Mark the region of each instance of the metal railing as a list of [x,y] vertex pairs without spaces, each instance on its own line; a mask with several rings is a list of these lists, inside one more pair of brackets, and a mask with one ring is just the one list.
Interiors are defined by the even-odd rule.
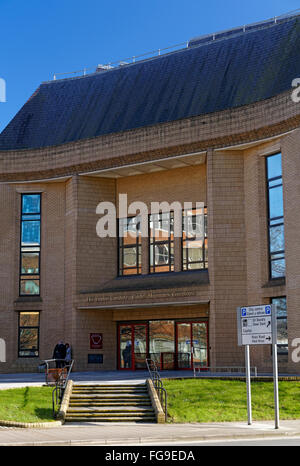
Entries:
[[[52,407],[53,415],[55,418],[57,408],[61,403],[64,393],[66,387],[74,364],[74,360],[67,362],[62,359],[50,359],[48,360],[44,360],[43,363],[45,366],[45,381],[46,385],[54,387],[52,393]],[[52,364],[56,366],[55,368],[50,367]]]
[[[213,373],[228,373],[228,372],[237,374],[246,373],[246,368],[241,366],[226,366],[222,367],[216,366],[208,366],[198,365],[194,362],[194,377],[196,377],[197,373],[204,372],[212,374]],[[257,367],[251,367],[250,369],[250,373],[255,377],[257,377]]]
[[87,67],[75,71],[54,73],[53,76],[53,80],[79,76],[85,76],[100,70],[110,70],[119,67],[137,62],[148,58],[152,58],[171,51],[182,50],[180,49],[188,48],[193,42],[203,40],[208,40],[210,39],[215,40],[219,37],[224,37],[225,34],[232,31],[241,31],[245,33],[251,28],[262,25],[266,25],[272,22],[276,24],[280,21],[300,14],[300,8],[281,15],[261,21],[247,24],[238,27],[212,33],[193,38],[182,43],[167,47],[158,49],[112,62],[92,67]]
[[168,414],[167,407],[167,392],[165,388],[163,387],[163,383],[160,377],[155,361],[151,359],[146,359],[146,363],[149,374],[159,399],[163,410],[165,414],[165,421],[167,421]]

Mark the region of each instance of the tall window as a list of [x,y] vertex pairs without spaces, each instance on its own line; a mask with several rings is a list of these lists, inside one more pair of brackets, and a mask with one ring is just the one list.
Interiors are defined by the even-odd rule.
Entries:
[[207,208],[201,208],[199,209],[183,210],[182,247],[182,260],[183,270],[208,269],[208,264],[207,259],[208,254],[207,231]]
[[19,320],[18,343],[18,357],[39,357],[39,312],[19,312]]
[[288,354],[288,344],[287,321],[287,312],[286,297],[281,297],[279,298],[274,298],[271,300],[272,304],[276,304],[277,312],[277,348],[278,354]]
[[153,273],[174,271],[174,212],[168,212],[166,213],[151,214],[149,217],[150,249],[150,272]]
[[41,194],[22,194],[21,221],[21,240],[20,263],[20,296],[36,295],[35,296],[40,294],[40,248],[41,226]]
[[281,154],[280,153],[267,157],[267,172],[268,194],[268,218],[269,242],[270,279],[285,277],[285,255],[284,232],[283,192],[282,179],[282,175]]
[[141,274],[141,240],[140,221],[140,217],[138,216],[136,217],[119,219],[119,276],[128,275],[134,275]]

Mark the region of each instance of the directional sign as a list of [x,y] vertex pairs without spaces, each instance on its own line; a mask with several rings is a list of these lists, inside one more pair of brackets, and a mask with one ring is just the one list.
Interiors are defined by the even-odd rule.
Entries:
[[245,345],[263,345],[276,343],[276,316],[272,305],[264,305],[260,306],[254,306],[238,308],[237,312],[238,332],[238,343],[240,346]]

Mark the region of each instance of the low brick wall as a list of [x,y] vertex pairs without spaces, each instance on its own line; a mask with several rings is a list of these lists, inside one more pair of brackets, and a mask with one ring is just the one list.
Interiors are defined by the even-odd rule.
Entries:
[[58,411],[57,418],[60,419],[64,424],[65,420],[66,414],[69,404],[70,397],[72,393],[73,385],[73,381],[71,380],[69,380],[66,387],[62,401],[59,412]]
[[165,414],[161,406],[161,404],[156,391],[154,387],[153,383],[151,379],[147,379],[147,388],[155,414],[157,422],[158,423],[165,423]]
[[62,421],[45,422],[35,423],[26,423],[10,421],[0,420],[0,426],[10,427],[25,428],[51,428],[58,427],[62,425]]

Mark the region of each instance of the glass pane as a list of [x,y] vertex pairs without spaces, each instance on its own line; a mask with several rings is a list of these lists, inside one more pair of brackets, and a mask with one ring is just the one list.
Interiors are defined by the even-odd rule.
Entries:
[[22,221],[22,246],[31,244],[32,245],[40,245],[40,221]]
[[33,328],[23,329],[21,327],[19,334],[19,356],[38,356],[38,329],[31,329]]
[[283,298],[273,298],[272,300],[272,304],[276,304],[277,313],[277,317],[285,317],[287,316],[287,312],[286,297],[281,297]]
[[188,238],[196,238],[200,239],[204,238],[205,223],[204,216],[204,209],[192,209],[194,210],[184,211],[183,216],[183,239]]
[[146,362],[145,362],[147,355],[147,348],[146,329],[146,325],[134,325],[134,345],[135,365],[135,369],[146,369]]
[[165,265],[169,263],[169,244],[159,244],[161,245],[156,245],[154,249],[154,259],[155,265]]
[[271,278],[277,278],[284,277],[285,275],[285,259],[279,259],[277,260],[271,260]]
[[285,319],[277,319],[277,341],[278,345],[288,345],[288,339],[287,324],[287,320]]
[[132,368],[132,327],[130,326],[120,326],[120,359],[121,365],[120,363],[120,368]]
[[39,313],[37,312],[21,312],[20,314],[20,318],[19,323],[20,327],[38,327],[39,325]]
[[149,337],[150,353],[157,354],[169,352],[174,354],[175,346],[175,332],[174,321],[149,321]]
[[119,235],[123,245],[137,244],[136,243],[138,237],[139,243],[141,238],[140,225],[140,217],[131,217],[133,218],[120,219],[119,222]]
[[275,155],[267,157],[267,163],[268,179],[274,178],[282,175],[282,174],[281,153]]
[[178,368],[191,368],[191,323],[177,323],[177,342],[178,364]]
[[193,362],[199,364],[203,366],[208,366],[207,355],[207,340],[206,323],[192,323],[193,349]]
[[39,254],[38,252],[34,253],[35,252],[29,253],[23,253],[25,252],[21,253],[21,273],[24,274],[38,274],[39,272]]
[[158,214],[150,214],[150,237],[154,237],[157,241],[160,240],[164,240],[168,239],[171,235],[173,231],[174,227],[173,220],[173,213],[162,213]]
[[188,261],[191,262],[203,261],[203,242],[201,241],[190,241],[185,244],[184,247],[188,249],[187,254]]
[[40,284],[38,279],[30,279],[28,276],[28,279],[21,279],[20,294],[23,295],[39,295],[40,291]]
[[123,265],[125,266],[132,267],[137,265],[137,251],[135,247],[131,248],[124,248],[123,253]]
[[280,226],[276,226],[270,227],[270,252],[282,251],[285,249],[284,236],[284,225],[278,225]]
[[39,194],[27,194],[22,196],[22,212],[23,214],[30,213],[40,213],[40,201],[41,195]]
[[189,263],[187,269],[190,270],[197,270],[207,268],[207,265],[206,264],[202,262],[197,262],[199,263]]
[[283,190],[282,186],[278,186],[278,187],[270,189],[269,192],[269,211],[270,218],[281,217],[283,216]]

